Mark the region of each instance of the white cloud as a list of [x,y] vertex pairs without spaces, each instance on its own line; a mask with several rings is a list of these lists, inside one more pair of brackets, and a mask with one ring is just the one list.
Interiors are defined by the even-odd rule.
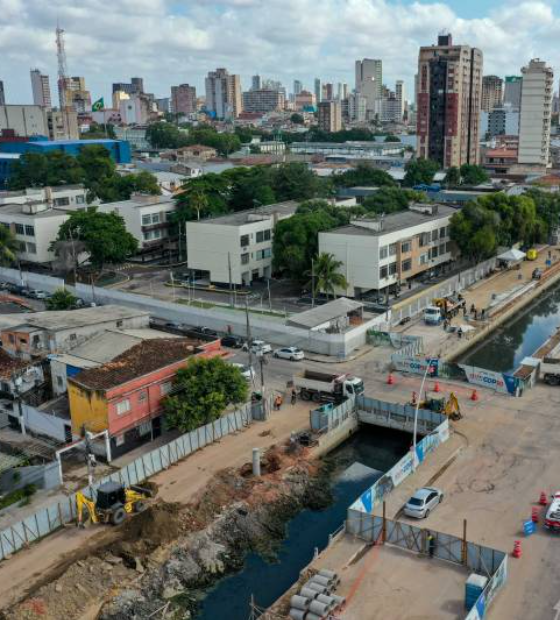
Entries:
[[56,81],[56,62],[54,32],[58,18],[66,33],[69,73],[84,76],[95,97],[110,94],[111,82],[126,80],[133,75],[143,75],[147,89],[164,97],[173,83],[191,82],[202,91],[204,74],[220,65],[240,74],[246,86],[253,72],[280,79],[290,88],[294,78],[302,79],[309,88],[315,75],[327,80],[352,82],[355,58],[380,57],[384,62],[384,76],[389,85],[404,77],[411,88],[419,46],[434,43],[439,30],[446,29],[452,32],[455,40],[480,47],[484,51],[486,73],[515,74],[534,55],[560,67],[560,17],[545,1],[508,2],[494,7],[476,19],[464,19],[443,2],[405,2],[392,0],[187,0],[82,0],[0,0],[0,48],[2,52],[0,79],[4,80],[8,101],[30,101],[29,69],[36,66],[49,73],[53,88]]

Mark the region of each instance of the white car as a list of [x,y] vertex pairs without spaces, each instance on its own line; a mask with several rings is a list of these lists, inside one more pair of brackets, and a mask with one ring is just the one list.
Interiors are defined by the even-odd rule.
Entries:
[[[254,339],[256,340],[252,340],[251,348],[251,352],[255,354],[261,353],[266,354],[272,352],[272,348],[270,344],[269,344],[264,341]],[[245,343],[242,348],[246,351],[248,351],[248,343]]]
[[305,357],[304,352],[300,349],[296,347],[283,347],[285,348],[280,348],[274,351],[274,357],[276,358],[287,359],[291,361],[302,361]]
[[404,514],[410,517],[417,518],[427,518],[432,510],[443,501],[444,494],[440,489],[429,487],[425,487],[416,491],[404,506]]
[[545,527],[552,530],[560,532],[560,491],[558,491],[552,496],[552,500],[547,510],[545,518]]
[[243,376],[247,381],[251,381],[254,379],[255,375],[254,369],[252,367],[245,365],[241,363],[231,363],[232,366],[238,368]]

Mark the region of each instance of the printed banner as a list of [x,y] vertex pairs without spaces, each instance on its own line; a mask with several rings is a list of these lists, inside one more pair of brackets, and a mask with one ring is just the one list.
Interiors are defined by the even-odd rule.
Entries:
[[424,375],[428,366],[430,367],[428,374],[429,376],[434,377],[438,376],[439,360],[430,358],[404,357],[397,355],[392,355],[391,360],[396,370],[403,372],[409,372],[415,374]]
[[515,395],[520,382],[516,377],[502,373],[483,369],[463,364],[457,364],[464,371],[469,383],[496,390],[501,393]]

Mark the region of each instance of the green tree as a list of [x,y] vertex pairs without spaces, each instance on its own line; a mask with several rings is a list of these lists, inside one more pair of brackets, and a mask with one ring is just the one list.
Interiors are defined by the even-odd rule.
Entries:
[[403,185],[407,187],[411,187],[422,184],[428,185],[432,183],[435,175],[440,168],[439,164],[432,160],[420,158],[418,159],[411,160],[406,164],[405,169],[406,173],[404,178]]
[[46,304],[47,310],[57,311],[58,310],[69,310],[75,307],[77,299],[71,292],[63,288],[60,288],[55,291],[51,297],[47,299]]
[[9,190],[22,190],[29,187],[57,186],[67,184],[78,184],[84,182],[84,172],[75,158],[60,151],[53,151],[46,154],[32,153],[25,153],[12,165],[9,183]]
[[357,186],[396,187],[397,185],[393,178],[385,171],[375,168],[369,164],[359,163],[355,168],[334,177],[334,182],[336,186],[350,187]]
[[16,258],[16,254],[19,244],[7,226],[0,225],[0,265],[4,266],[8,266],[14,262]]
[[290,117],[290,121],[295,124],[303,125],[305,121],[303,115],[298,113],[293,113]]
[[98,269],[102,269],[105,264],[120,264],[129,256],[137,251],[138,243],[134,236],[126,230],[124,219],[115,212],[103,213],[92,208],[85,211],[77,211],[71,214],[68,220],[61,225],[56,241],[67,241],[71,240],[83,242],[92,265]]
[[407,209],[411,203],[426,201],[426,196],[424,193],[407,189],[402,189],[398,187],[381,187],[378,191],[364,199],[362,205],[367,213],[386,214],[402,211]]
[[460,169],[461,182],[465,185],[478,185],[486,182],[489,180],[489,176],[486,170],[482,166],[471,164],[463,164]]
[[316,175],[304,163],[287,163],[273,169],[271,175],[271,184],[277,199],[281,201],[290,200],[307,200],[321,195],[324,186]]
[[384,138],[384,142],[388,143],[393,142],[399,142],[401,141],[399,137],[400,136],[392,135],[394,134],[389,134]]
[[219,358],[194,358],[183,368],[178,371],[173,382],[173,388],[176,393],[166,397],[163,403],[165,412],[165,423],[168,428],[176,428],[183,432],[187,432],[217,419],[221,416],[228,405],[242,403],[248,398],[248,386],[239,369]]
[[319,292],[324,292],[328,299],[331,293],[334,299],[336,289],[346,289],[348,285],[345,276],[340,273],[343,262],[335,259],[334,255],[329,253],[320,253],[314,261],[312,275],[314,290],[314,297]]
[[176,149],[196,142],[191,142],[190,134],[180,130],[177,126],[169,122],[161,121],[149,125],[146,131],[146,138],[153,148],[168,149]]
[[460,170],[456,166],[452,166],[447,170],[444,182],[447,186],[448,185],[456,186],[461,184],[461,175]]

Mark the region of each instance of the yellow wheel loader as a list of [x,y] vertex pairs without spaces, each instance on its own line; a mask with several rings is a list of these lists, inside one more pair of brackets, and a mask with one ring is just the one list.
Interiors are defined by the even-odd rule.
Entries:
[[109,481],[99,485],[95,502],[79,491],[76,495],[77,509],[77,520],[78,526],[85,526],[88,522],[120,525],[130,514],[143,512],[147,507],[147,501],[156,495],[149,489],[137,486],[126,487],[117,482]]
[[435,397],[430,397],[426,393],[424,401],[420,402],[419,408],[430,410],[434,412],[444,414],[452,420],[459,420],[463,417],[460,408],[459,402],[455,394],[451,392],[448,398],[443,397],[439,398]]

